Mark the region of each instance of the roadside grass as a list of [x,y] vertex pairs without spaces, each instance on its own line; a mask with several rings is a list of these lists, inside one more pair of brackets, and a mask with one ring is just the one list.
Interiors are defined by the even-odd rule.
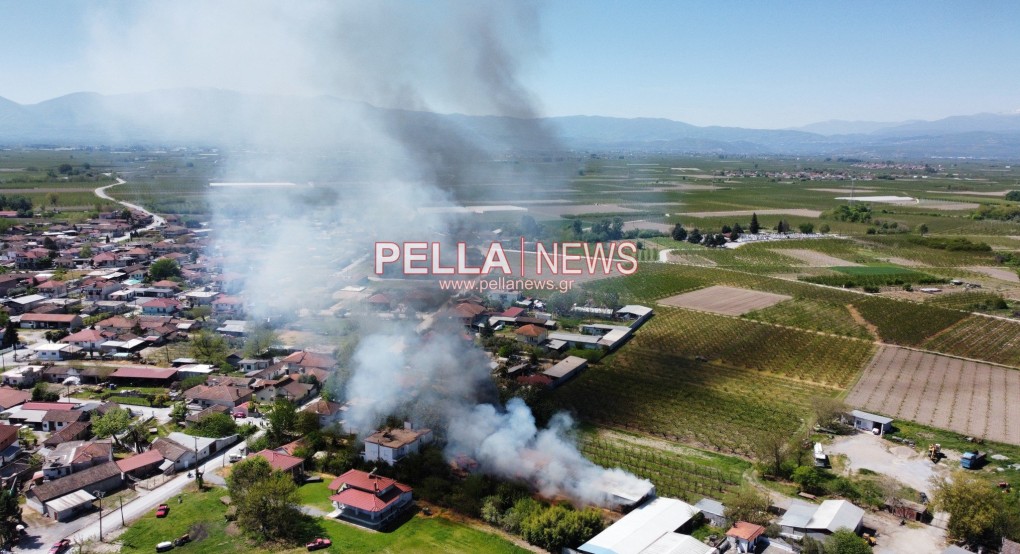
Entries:
[[[364,530],[341,522],[316,518],[313,525],[332,539],[333,546],[323,552],[418,553],[441,552],[471,554],[480,552],[493,553],[523,553],[527,551],[498,536],[474,528],[467,524],[439,517],[424,517],[414,516],[393,531],[382,533]],[[207,554],[305,552],[303,545],[290,548],[273,545],[264,547],[254,545],[242,537],[227,534],[226,507],[218,500],[228,492],[218,486],[199,493],[192,489],[182,494],[183,502],[178,504],[175,498],[169,499],[170,513],[167,518],[157,519],[152,511],[134,523],[119,539],[122,553],[152,553],[157,543],[173,539],[187,533],[193,524],[202,523],[208,534],[205,539],[189,543],[173,550],[185,554]]]

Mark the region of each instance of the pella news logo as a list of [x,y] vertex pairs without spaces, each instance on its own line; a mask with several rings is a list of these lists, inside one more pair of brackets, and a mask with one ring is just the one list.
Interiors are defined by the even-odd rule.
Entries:
[[506,276],[515,275],[509,260],[511,255],[519,258],[519,270],[522,277],[529,268],[537,275],[579,276],[586,273],[590,275],[630,275],[638,271],[637,248],[635,242],[625,241],[592,244],[581,242],[534,243],[534,250],[525,250],[526,243],[522,236],[519,250],[507,252],[499,241],[490,243],[481,264],[476,263],[480,256],[472,256],[472,251],[465,242],[457,242],[452,263],[440,242],[375,242],[375,259],[374,269],[377,275],[382,275],[399,263],[404,275],[469,276],[483,276],[501,273]]

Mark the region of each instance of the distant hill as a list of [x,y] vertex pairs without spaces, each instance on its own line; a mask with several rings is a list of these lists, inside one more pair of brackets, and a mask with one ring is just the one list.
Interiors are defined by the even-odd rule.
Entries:
[[709,126],[701,127],[669,119],[572,116],[530,120],[490,116],[473,116],[385,109],[329,97],[302,98],[287,96],[256,95],[213,89],[174,89],[135,94],[110,95],[75,93],[32,105],[21,105],[0,97],[0,143],[8,145],[56,144],[69,145],[193,144],[211,146],[258,144],[276,144],[294,147],[337,144],[357,145],[393,139],[421,147],[421,155],[433,155],[432,149],[462,151],[499,149],[633,151],[675,153],[834,155],[889,158],[894,157],[965,156],[1013,159],[1020,156],[1020,114],[982,114],[951,117],[935,121],[878,122],[830,120],[793,129],[775,130]]

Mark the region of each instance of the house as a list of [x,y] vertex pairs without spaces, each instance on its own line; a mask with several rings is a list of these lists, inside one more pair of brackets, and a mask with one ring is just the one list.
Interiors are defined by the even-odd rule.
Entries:
[[859,532],[863,522],[864,510],[845,500],[826,500],[819,505],[815,505],[794,501],[780,521],[781,535],[798,540],[806,536],[821,541],[839,529],[848,529],[855,532]]
[[26,390],[21,390],[8,387],[0,387],[0,410],[4,411],[24,403],[31,400],[31,392]]
[[112,280],[101,278],[93,278],[86,280],[82,285],[81,290],[85,300],[90,301],[109,300],[111,295],[122,288],[121,284]]
[[470,327],[481,318],[485,311],[484,306],[471,302],[461,302],[454,307],[450,312],[450,316],[460,321],[462,325]]
[[50,314],[28,313],[21,316],[20,323],[20,327],[24,328],[39,329],[59,329],[72,330],[79,329],[83,326],[83,322],[80,316],[76,314]]
[[151,448],[159,451],[166,461],[160,467],[168,470],[180,471],[194,467],[197,462],[201,462],[210,456],[237,442],[239,436],[235,435],[218,438],[197,437],[178,432],[170,432],[168,436],[156,439],[152,444]]
[[536,346],[540,345],[547,340],[549,334],[547,330],[541,327],[531,324],[515,329],[515,334],[518,341],[531,345]]
[[36,430],[42,430],[43,426],[43,419],[50,410],[75,410],[79,405],[74,403],[66,402],[25,402],[24,404],[17,406],[6,411],[8,421],[12,424],[18,424],[27,425]]
[[587,367],[588,361],[583,358],[575,356],[568,356],[550,368],[543,372],[544,375],[552,379],[551,386],[556,387],[566,382]]
[[78,410],[47,410],[42,419],[42,430],[46,432],[53,432],[58,431],[63,428],[72,423],[79,422],[87,419],[87,415],[84,411]]
[[353,469],[336,478],[328,485],[329,489],[337,492],[329,498],[337,510],[331,515],[371,529],[380,529],[400,515],[404,509],[413,504],[412,488],[389,478]]
[[44,343],[35,344],[27,348],[35,353],[34,358],[41,362],[52,362],[68,360],[82,350],[79,347],[68,344],[54,343]]
[[693,506],[701,511],[704,518],[713,526],[725,528],[728,524],[725,515],[725,507],[721,502],[708,498],[703,498]]
[[250,455],[265,458],[273,470],[290,473],[296,481],[300,481],[304,474],[303,466],[304,462],[302,458],[294,456],[274,450],[266,449]]
[[185,419],[185,424],[189,426],[200,422],[206,418],[214,414],[223,414],[230,415],[233,411],[224,405],[215,404],[197,412],[188,414]]
[[853,410],[844,416],[844,422],[852,424],[855,429],[879,435],[883,435],[887,432],[891,431],[893,419],[886,417],[857,410]]
[[394,428],[380,430],[365,438],[363,458],[366,462],[381,461],[391,465],[408,455],[419,452],[422,446],[431,443],[433,437],[430,429],[412,429],[410,424],[405,424],[405,428],[400,429]]
[[91,258],[91,263],[93,267],[100,268],[116,267],[118,264],[118,260],[116,256],[108,252],[103,252],[96,255]]
[[742,521],[737,521],[726,533],[727,538],[733,548],[733,552],[740,553],[756,553],[759,540],[765,533],[765,528],[759,525],[754,524]]
[[46,456],[42,468],[43,476],[48,480],[54,480],[113,460],[113,449],[111,441],[107,440],[79,441],[72,441],[60,444]]
[[43,366],[30,365],[26,366],[15,367],[0,374],[3,385],[22,388],[34,385],[41,377]]
[[42,377],[46,382],[55,383],[63,383],[68,379],[80,379],[82,373],[80,369],[64,365],[52,365],[45,368],[42,372]]
[[80,510],[90,506],[95,499],[92,492],[107,492],[120,486],[124,479],[117,464],[110,461],[31,488],[26,492],[26,505],[43,515],[59,521],[64,521]]
[[615,316],[617,319],[630,321],[630,327],[634,329],[641,326],[644,322],[652,316],[653,312],[652,308],[638,305],[627,305],[615,311]]
[[238,370],[244,373],[259,371],[268,368],[270,364],[270,360],[247,358],[240,360],[237,365]]
[[226,316],[232,317],[240,315],[243,311],[243,300],[239,297],[227,295],[221,295],[211,302],[213,316],[219,317]]
[[237,387],[226,385],[218,385],[214,386],[202,385],[198,385],[185,391],[184,396],[191,403],[193,403],[204,409],[214,405],[220,405],[232,409],[241,404],[250,400],[252,395],[252,390],[246,387]]
[[716,554],[717,550],[695,540],[700,546],[693,544],[682,532],[690,529],[694,524],[698,511],[695,507],[676,499],[660,497],[647,500],[578,548],[582,554],[633,554],[657,552],[676,552],[670,545],[678,545],[683,553]]
[[109,377],[111,381],[121,384],[140,386],[148,386],[152,387],[163,386],[168,386],[175,378],[178,371],[176,368],[161,368],[146,366],[127,366],[116,369]]
[[22,314],[31,311],[49,299],[46,296],[38,294],[32,294],[18,297],[8,300],[6,304],[13,314]]
[[99,350],[101,345],[116,336],[114,333],[106,332],[92,328],[87,328],[60,339],[61,343],[73,345],[89,352],[94,352]]
[[136,478],[144,478],[157,472],[164,459],[159,450],[153,448],[143,453],[138,454],[119,460],[116,462],[121,472]]
[[276,391],[277,397],[283,398],[290,401],[295,404],[301,404],[308,398],[315,389],[314,385],[292,381],[281,386],[277,386]]
[[313,413],[317,415],[320,427],[328,427],[341,421],[345,409],[343,405],[323,399],[321,399],[306,406],[302,411]]
[[91,426],[91,421],[79,421],[67,425],[58,431],[52,434],[42,443],[45,448],[54,448],[63,443],[87,439],[90,434]]
[[156,298],[141,305],[143,315],[171,315],[177,312],[181,309],[181,303],[171,298]]
[[19,441],[19,427],[0,423],[0,464],[6,464],[15,459],[20,455],[21,449]]
[[300,370],[298,371],[303,374],[305,369],[316,368],[328,370],[336,366],[336,360],[331,356],[319,353],[301,350],[293,353],[284,358],[281,363],[285,364],[288,371]]
[[51,279],[37,286],[37,291],[41,294],[46,296],[51,299],[58,298],[65,298],[67,295],[67,289],[66,282],[54,280]]

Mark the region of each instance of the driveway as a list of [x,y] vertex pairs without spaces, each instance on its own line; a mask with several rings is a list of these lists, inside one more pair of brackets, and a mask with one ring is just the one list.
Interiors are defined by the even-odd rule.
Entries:
[[849,436],[836,438],[825,450],[830,454],[841,454],[847,458],[849,468],[855,470],[868,469],[890,477],[917,490],[931,495],[931,478],[935,476],[948,476],[950,469],[945,463],[934,464],[923,455],[912,448],[887,441],[877,436],[862,433]]

